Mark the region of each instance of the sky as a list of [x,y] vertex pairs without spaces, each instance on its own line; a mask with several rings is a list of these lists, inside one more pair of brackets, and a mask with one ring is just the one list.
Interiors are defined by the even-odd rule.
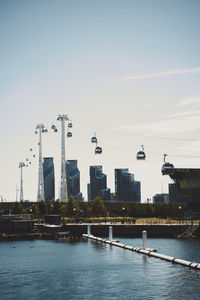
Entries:
[[[81,177],[81,190],[86,200],[90,165],[103,165],[103,171],[107,176],[107,185],[114,193],[114,168],[128,168],[141,183],[142,202],[158,193],[168,192],[168,183],[172,182],[170,178],[161,174],[164,153],[168,154],[167,159],[177,167],[200,167],[200,54],[200,21],[199,16],[200,2],[196,0],[103,0],[99,1],[95,0],[0,0],[0,130],[1,151],[0,160],[0,195],[7,201],[16,201],[16,190],[20,185],[20,175],[19,162],[32,157],[33,152],[36,156],[29,167],[23,169],[24,185],[24,198],[36,202],[37,194],[38,160],[38,136],[34,134],[37,124],[42,123],[49,129],[48,133],[43,134],[43,157],[54,157],[55,166],[56,198],[59,197],[61,150],[60,124],[56,121],[58,114],[67,114],[73,123],[73,138],[66,141],[66,159],[77,159]],[[103,149],[103,155],[94,155],[94,146],[89,142],[95,131],[100,145]],[[146,161],[136,161],[136,154],[141,148],[144,144]],[[58,126],[58,133],[53,133],[50,128],[53,122]]]

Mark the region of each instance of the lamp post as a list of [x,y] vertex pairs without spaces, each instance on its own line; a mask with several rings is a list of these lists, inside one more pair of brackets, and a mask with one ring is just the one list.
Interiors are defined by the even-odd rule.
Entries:
[[181,210],[182,208],[180,204],[178,208],[179,209],[179,213],[180,223],[181,225]]

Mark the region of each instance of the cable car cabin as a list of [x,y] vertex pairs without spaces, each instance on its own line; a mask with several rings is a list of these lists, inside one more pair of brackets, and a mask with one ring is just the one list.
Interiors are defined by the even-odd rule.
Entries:
[[57,132],[58,131],[57,128],[54,128],[54,132]]
[[173,175],[174,173],[174,165],[169,163],[164,163],[161,169],[162,175]]
[[68,128],[72,128],[72,123],[68,123]]
[[72,137],[72,133],[70,132],[68,132],[67,135],[67,137]]
[[46,129],[42,129],[42,133],[45,133],[49,131]]
[[53,124],[51,127],[52,130],[53,128],[53,130],[57,127]]
[[145,160],[146,156],[145,152],[143,151],[139,151],[136,156],[137,160]]
[[102,148],[98,146],[95,148],[95,154],[101,154],[102,152]]
[[97,143],[97,138],[95,136],[91,138],[91,143]]

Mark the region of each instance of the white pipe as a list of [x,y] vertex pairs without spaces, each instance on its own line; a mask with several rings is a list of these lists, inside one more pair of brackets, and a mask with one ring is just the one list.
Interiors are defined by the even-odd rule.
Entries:
[[143,249],[147,249],[147,231],[143,230],[145,231],[142,231],[143,247]]
[[113,239],[113,227],[111,226],[109,226],[109,241],[112,241]]
[[90,235],[91,235],[91,225],[89,223],[87,226],[87,234]]

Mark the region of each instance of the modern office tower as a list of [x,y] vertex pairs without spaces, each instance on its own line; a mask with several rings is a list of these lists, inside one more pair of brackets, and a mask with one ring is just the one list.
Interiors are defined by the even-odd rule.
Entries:
[[88,191],[91,193],[88,193],[88,201],[90,201],[94,199],[95,197],[99,196],[104,200],[110,200],[110,189],[107,189],[107,177],[102,171],[102,166],[90,166],[90,184],[88,188]]
[[139,181],[135,181],[133,182],[135,195],[136,196],[135,201],[138,203],[142,202],[141,201],[141,183]]
[[90,189],[90,183],[87,184],[87,188],[88,202],[92,201],[91,200],[91,196]]
[[105,189],[101,189],[100,192],[100,196],[105,202],[106,200],[109,201],[110,199],[110,193],[111,195],[110,190],[111,189],[107,188]]
[[51,157],[45,157],[43,163],[43,167],[44,185],[44,191],[45,201],[54,201],[55,199],[55,180],[54,169],[54,165],[53,158]]
[[76,201],[81,201],[82,199],[82,193],[80,193],[80,172],[77,166],[77,160],[67,160],[66,163],[66,168],[67,184],[68,196],[72,195]]
[[127,168],[123,169],[115,169],[115,195],[116,201],[121,201],[125,202],[134,201],[139,203],[141,202],[140,183],[139,181],[135,181],[134,178],[134,174],[129,173]]
[[182,204],[183,203],[187,203],[187,197],[183,197],[180,192],[180,191],[175,183],[170,183],[169,186],[169,202],[172,203]]

